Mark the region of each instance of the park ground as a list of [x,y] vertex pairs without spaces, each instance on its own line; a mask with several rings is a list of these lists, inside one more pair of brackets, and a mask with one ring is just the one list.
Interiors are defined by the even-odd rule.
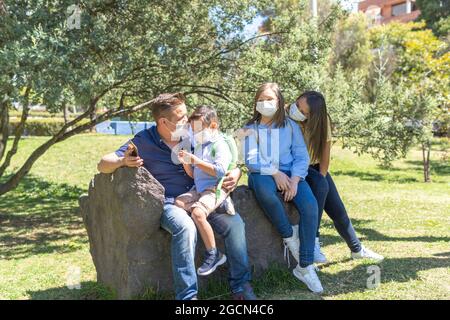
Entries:
[[[380,285],[374,289],[367,289],[368,268],[374,264],[369,261],[353,261],[349,259],[349,250],[338,235],[328,217],[324,219],[322,227],[323,250],[331,262],[321,266],[319,275],[326,290],[321,297],[311,294],[285,267],[273,267],[253,283],[259,297],[269,299],[450,299],[450,159],[448,139],[435,139],[431,162],[432,183],[423,183],[421,152],[417,149],[411,151],[406,159],[395,161],[390,169],[382,169],[368,156],[358,156],[335,145],[333,151],[331,171],[359,236],[365,245],[387,257],[380,265]],[[89,243],[78,209],[78,197],[87,191],[88,183],[96,172],[96,165],[101,155],[116,150],[128,137],[91,134],[82,134],[54,146],[39,160],[16,190],[0,197],[0,299],[114,299],[113,293],[96,283],[96,273],[89,251]],[[12,169],[17,168],[35,148],[47,139],[42,136],[21,139],[19,151],[12,165]],[[213,282],[201,289],[199,295],[202,299],[229,298],[226,283]],[[81,289],[71,289],[66,286],[68,270],[80,267]],[[142,298],[173,298],[171,294],[149,292]]]

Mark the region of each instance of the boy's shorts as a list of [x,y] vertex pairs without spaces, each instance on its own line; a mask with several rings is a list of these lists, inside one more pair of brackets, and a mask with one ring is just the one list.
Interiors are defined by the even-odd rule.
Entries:
[[[182,194],[175,199],[175,204],[190,212],[195,208],[199,208],[205,212],[206,216],[213,212],[226,200],[232,207],[231,198],[229,197],[229,193],[222,189],[218,198],[217,199],[216,192],[216,188],[209,188],[199,194],[194,185],[191,190],[186,193]],[[227,213],[234,214],[234,208],[231,210],[227,210]]]

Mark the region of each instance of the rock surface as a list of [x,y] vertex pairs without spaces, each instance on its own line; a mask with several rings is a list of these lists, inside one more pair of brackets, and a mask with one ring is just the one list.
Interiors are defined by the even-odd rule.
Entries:
[[[90,250],[97,272],[97,280],[115,291],[118,299],[126,299],[137,297],[148,289],[173,292],[173,288],[171,268],[170,245],[171,238],[168,232],[160,228],[160,219],[163,208],[164,190],[157,180],[144,168],[121,168],[112,174],[97,174],[91,182],[88,195],[81,196],[79,201],[83,220],[89,236]],[[272,263],[283,264],[283,250],[281,238],[258,205],[252,192],[245,186],[240,186],[231,194],[236,208],[241,215],[246,225],[247,248],[254,277],[259,275]],[[228,268],[222,267],[208,278],[199,278],[201,287],[208,279],[215,278],[226,279]],[[200,264],[204,248],[198,236],[196,259],[196,267]],[[291,205],[287,209],[291,223],[298,223],[298,215]],[[223,249],[222,240],[216,237],[219,248]]]

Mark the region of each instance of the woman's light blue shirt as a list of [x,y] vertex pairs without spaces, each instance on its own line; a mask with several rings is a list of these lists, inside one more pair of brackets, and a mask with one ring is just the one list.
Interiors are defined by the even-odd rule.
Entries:
[[277,170],[290,171],[292,176],[297,176],[303,179],[307,176],[309,161],[310,161],[306,145],[304,141],[303,135],[297,123],[287,117],[286,126],[277,128],[273,125],[268,126],[263,124],[258,124],[246,125],[244,129],[253,129],[250,135],[246,137],[243,146],[244,162],[250,172],[257,172],[262,174],[273,175]]

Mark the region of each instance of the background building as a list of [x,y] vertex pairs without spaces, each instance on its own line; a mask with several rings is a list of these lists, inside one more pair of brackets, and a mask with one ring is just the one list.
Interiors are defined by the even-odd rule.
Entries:
[[393,21],[408,22],[417,19],[420,14],[420,11],[417,7],[414,0],[367,0],[361,1],[358,5],[358,10],[363,12],[371,19],[373,23],[377,24],[384,23],[388,23]]

